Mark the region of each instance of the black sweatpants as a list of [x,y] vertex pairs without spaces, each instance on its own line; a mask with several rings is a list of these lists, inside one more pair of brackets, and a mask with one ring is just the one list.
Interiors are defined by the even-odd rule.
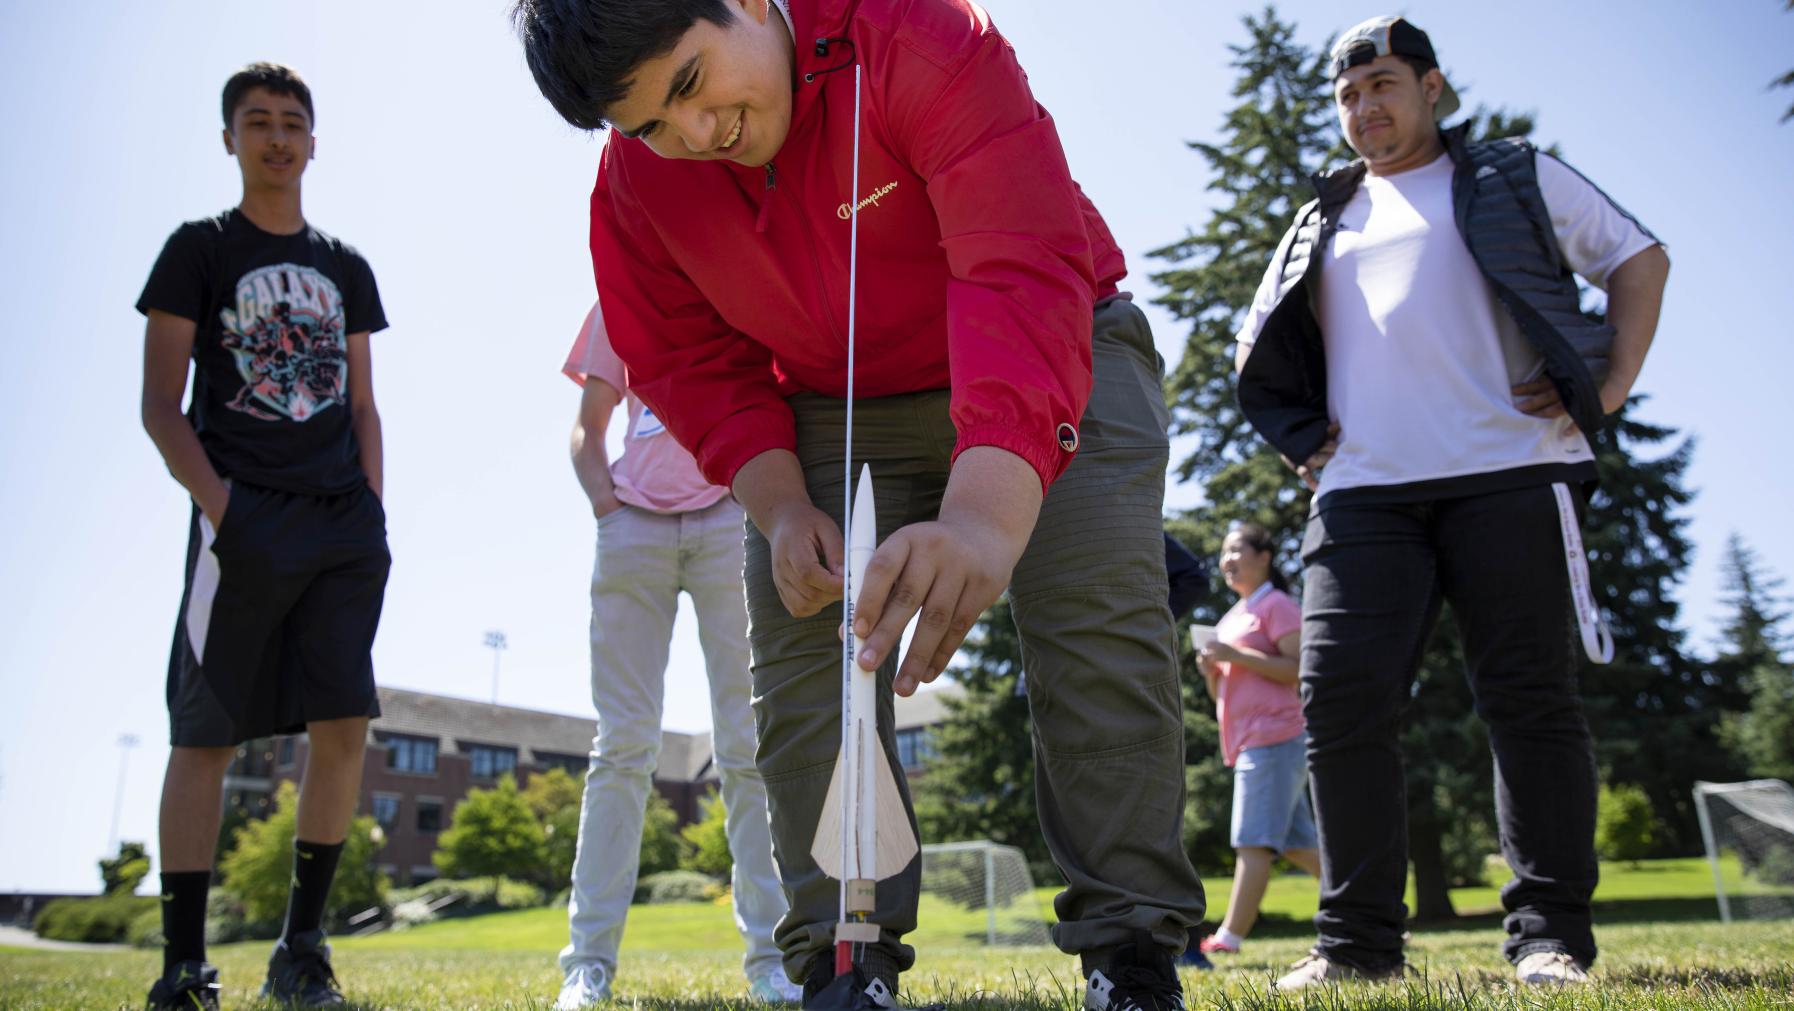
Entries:
[[1323,871],[1316,949],[1332,960],[1371,971],[1401,962],[1408,855],[1403,761],[1398,740],[1401,716],[1442,600],[1449,601],[1458,625],[1477,713],[1487,723],[1494,762],[1500,844],[1515,876],[1502,890],[1508,936],[1503,952],[1514,961],[1539,948],[1561,947],[1586,966],[1596,955],[1588,906],[1599,874],[1593,846],[1597,784],[1592,745],[1575,682],[1580,650],[1555,497],[1549,484],[1459,498],[1391,504],[1318,503],[1306,529],[1301,684],[1309,736],[1308,757]]

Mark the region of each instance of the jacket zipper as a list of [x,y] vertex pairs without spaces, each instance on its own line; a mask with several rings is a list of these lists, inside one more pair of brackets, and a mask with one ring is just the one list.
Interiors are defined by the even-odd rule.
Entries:
[[770,210],[777,184],[776,171],[773,163],[769,161],[766,165],[763,192],[756,223],[756,233],[764,233],[768,224]]

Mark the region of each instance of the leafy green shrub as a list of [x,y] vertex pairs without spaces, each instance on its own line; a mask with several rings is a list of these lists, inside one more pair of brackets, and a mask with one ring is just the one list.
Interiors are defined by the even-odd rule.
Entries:
[[689,847],[686,857],[681,862],[681,868],[722,879],[730,875],[733,862],[728,842],[726,825],[727,811],[721,795],[713,793],[700,800],[700,819],[681,830],[680,835]]
[[1639,786],[1632,784],[1616,784],[1601,786],[1598,801],[1596,839],[1597,850],[1605,859],[1635,863],[1650,854],[1654,840],[1655,817],[1649,796]]
[[539,883],[547,889],[566,888],[570,880],[576,851],[584,781],[559,768],[553,768],[544,772],[532,774],[521,793],[544,831],[544,860]]
[[103,883],[103,894],[133,894],[152,868],[143,842],[120,842],[119,852],[115,857],[98,861]]
[[687,847],[678,830],[678,816],[664,796],[651,788],[645,812],[643,833],[639,849],[639,875],[646,876],[679,869]]
[[653,904],[714,901],[723,894],[723,888],[715,879],[690,871],[672,870],[647,875],[638,879],[633,902]]
[[[249,821],[237,831],[232,847],[219,866],[225,888],[241,900],[245,923],[279,922],[284,916],[291,883],[298,791],[291,782],[282,782],[275,797],[273,813],[266,819]],[[373,906],[384,906],[388,883],[386,876],[375,868],[374,859],[380,846],[375,837],[377,826],[373,818],[364,815],[352,821],[331,890],[326,925],[336,930],[344,926],[347,918]]]
[[512,776],[506,774],[492,789],[474,789],[454,808],[450,826],[440,836],[432,860],[444,877],[459,879],[508,875],[538,880],[544,875],[546,864],[546,841],[543,830]]
[[136,948],[160,949],[165,942],[162,927],[161,909],[152,907],[141,912],[128,924],[125,941]]
[[158,912],[159,900],[153,896],[139,897],[126,893],[89,898],[68,898],[54,900],[46,904],[34,919],[33,929],[41,937],[52,940],[87,943],[115,943],[125,941],[132,924],[145,911]]

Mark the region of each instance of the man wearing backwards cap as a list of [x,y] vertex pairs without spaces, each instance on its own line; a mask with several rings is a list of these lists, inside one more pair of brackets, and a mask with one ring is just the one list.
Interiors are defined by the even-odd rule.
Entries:
[[[1349,29],[1334,48],[1330,68],[1341,129],[1360,160],[1315,180],[1315,192],[1282,241],[1238,336],[1239,401],[1247,417],[1316,493],[1306,535],[1302,679],[1310,771],[1323,868],[1316,948],[1276,984],[1285,990],[1348,977],[1385,977],[1401,973],[1407,850],[1399,717],[1442,600],[1452,604],[1477,705],[1494,751],[1500,838],[1514,877],[1504,888],[1506,955],[1524,983],[1582,983],[1596,954],[1588,904],[1598,877],[1593,841],[1597,784],[1590,737],[1575,688],[1577,641],[1597,663],[1612,655],[1582,557],[1579,523],[1597,469],[1586,435],[1626,401],[1654,334],[1669,260],[1655,237],[1574,169],[1519,140],[1469,144],[1466,126],[1438,127],[1459,106],[1426,34],[1402,18],[1381,16]],[[1575,274],[1607,292],[1605,321],[1582,314]]]

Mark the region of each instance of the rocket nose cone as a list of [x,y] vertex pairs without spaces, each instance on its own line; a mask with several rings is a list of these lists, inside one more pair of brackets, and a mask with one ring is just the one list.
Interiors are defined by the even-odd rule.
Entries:
[[852,519],[854,540],[865,546],[870,546],[876,544],[876,520],[875,501],[869,465],[863,465],[857,483],[853,503],[853,512]]

